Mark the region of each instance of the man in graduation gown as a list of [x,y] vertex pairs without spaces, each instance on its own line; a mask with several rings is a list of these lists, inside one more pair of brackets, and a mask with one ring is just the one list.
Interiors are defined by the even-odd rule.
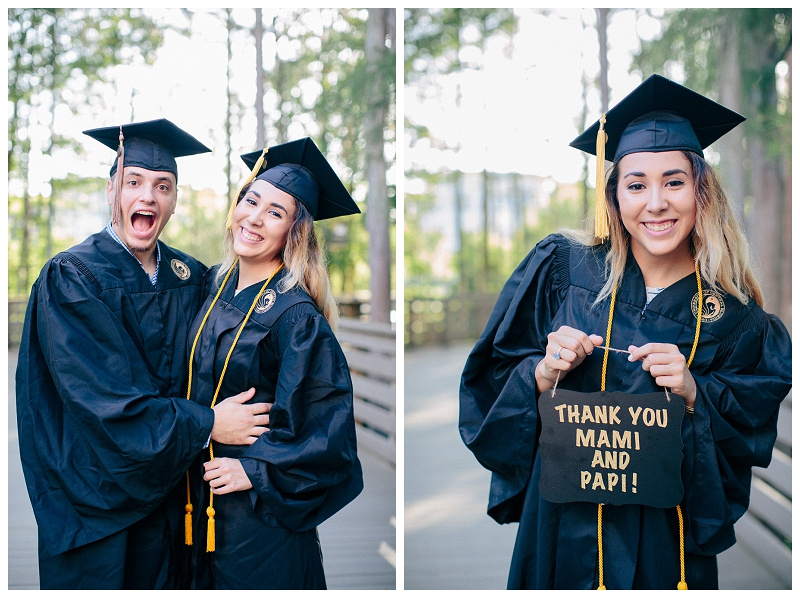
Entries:
[[178,538],[183,539],[181,477],[210,437],[247,445],[259,435],[268,421],[264,405],[243,405],[253,391],[220,403],[214,410],[186,400],[187,330],[201,302],[205,265],[157,240],[177,205],[177,158],[211,150],[165,119],[84,132],[113,149],[119,148],[106,190],[113,217],[107,228],[48,261],[31,290],[20,347],[16,383],[19,442],[24,475],[38,526],[40,588],[45,589],[179,588],[187,584]]

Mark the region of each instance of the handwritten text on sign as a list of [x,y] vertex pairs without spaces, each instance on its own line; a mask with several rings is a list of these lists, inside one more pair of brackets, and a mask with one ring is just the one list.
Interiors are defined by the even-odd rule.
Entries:
[[551,502],[591,502],[609,504],[640,504],[666,508],[678,505],[684,493],[680,473],[682,457],[681,424],[684,411],[683,399],[673,394],[668,401],[665,393],[631,394],[616,392],[584,393],[559,389],[554,396],[544,392],[539,398],[539,413],[542,425],[540,440],[540,449],[542,462],[539,486],[541,497]]

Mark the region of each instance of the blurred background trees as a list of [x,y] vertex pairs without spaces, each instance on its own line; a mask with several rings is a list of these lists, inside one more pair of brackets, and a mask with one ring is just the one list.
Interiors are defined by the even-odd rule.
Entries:
[[[745,229],[767,301],[767,309],[791,324],[791,9],[405,9],[405,72],[406,102],[405,271],[405,339],[407,344],[476,339],[501,287],[519,261],[544,236],[561,228],[580,228],[592,218],[593,166],[584,156],[580,174],[558,175],[535,167],[564,146],[650,74],[661,73],[742,113],[748,120],[705,153],[718,170]],[[483,88],[483,111],[458,112],[469,96],[463,89],[479,70],[505,69],[513,75],[499,79],[503,92],[496,94],[487,82]],[[557,96],[564,103],[582,95],[582,102],[564,117],[538,108],[542,97]],[[541,43],[549,49],[531,52],[536,34],[545,39],[548,30],[567,31],[569,39],[548,38]],[[470,134],[495,112],[501,112],[495,127],[481,127],[482,136]],[[504,148],[492,139],[509,139],[506,163],[493,159]],[[568,98],[558,91],[561,78],[576,81]],[[546,125],[559,117],[563,131],[556,140]],[[486,145],[481,160],[468,153],[477,145]],[[438,103],[448,107],[439,113],[424,106]],[[455,125],[444,128],[440,118],[452,119]],[[485,63],[491,47],[494,53],[491,66]],[[524,102],[505,101],[523,95]]]
[[[394,260],[390,259],[395,221],[395,33],[393,9],[125,9],[9,8],[8,13],[9,99],[8,296],[25,298],[44,261],[101,228],[109,219],[104,185],[113,154],[86,176],[87,149],[93,142],[78,134],[65,135],[63,123],[88,116],[88,128],[167,116],[213,149],[221,185],[200,187],[187,174],[190,164],[182,160],[178,209],[161,238],[210,265],[218,262],[227,203],[247,173],[239,154],[309,135],[327,156],[363,211],[361,215],[317,223],[328,253],[334,294],[341,300],[344,313],[389,322],[393,311]],[[185,48],[185,60],[167,68],[166,77],[153,70],[169,39]],[[175,86],[188,76],[200,90],[190,102],[175,106]],[[214,61],[197,65],[192,43],[215,41]],[[157,96],[169,110],[154,116],[139,108],[149,96]],[[371,263],[373,253],[381,258]]]

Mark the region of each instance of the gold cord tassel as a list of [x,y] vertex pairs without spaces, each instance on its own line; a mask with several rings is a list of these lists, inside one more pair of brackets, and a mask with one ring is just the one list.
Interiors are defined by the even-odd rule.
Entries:
[[[206,552],[215,552],[215,509],[213,508],[214,496],[213,489],[209,488],[209,507],[205,510],[208,516],[207,541]],[[209,442],[210,461],[214,461],[213,446],[213,442]],[[212,406],[216,399],[216,395],[212,404]]]
[[207,544],[206,552],[215,552],[215,511],[213,507],[209,506],[206,511],[208,516]]
[[606,116],[604,113],[600,119],[600,123],[596,143],[596,156],[597,160],[596,169],[596,191],[595,214],[595,237],[603,240],[609,237],[609,230],[608,213],[605,194],[605,147],[607,136],[604,129],[604,125],[606,121]]
[[236,195],[231,202],[226,222],[226,230],[231,229],[233,224],[233,213],[236,207],[240,195],[244,187],[255,179],[264,163],[268,148],[264,148],[261,155],[254,165],[254,167],[249,175],[241,185]]
[[189,473],[187,470],[186,475],[187,503],[185,509],[185,545],[190,546],[193,544],[192,519],[193,508],[190,496],[190,488]]
[[114,181],[114,200],[112,208],[112,223],[117,224],[121,223],[122,216],[121,207],[121,198],[123,178],[124,158],[124,137],[121,125],[120,127],[117,166],[117,170]]
[[677,510],[679,522],[679,536],[680,544],[679,548],[680,552],[680,571],[681,579],[677,586],[677,590],[688,590],[688,586],[685,579],[684,542],[684,525],[682,511],[680,505],[677,505]]
[[[275,275],[283,269],[285,264],[281,263],[265,282],[254,299],[234,338],[225,360],[210,406],[213,410],[216,403],[231,356],[245,325],[249,319],[259,300]],[[193,362],[196,346],[208,318],[238,262],[238,257],[226,274],[199,327],[193,342],[190,353],[187,392],[187,400],[191,400]],[[209,488],[209,507],[205,510],[208,516],[207,541],[207,552],[215,552],[215,511],[213,507],[213,490]],[[209,456],[210,462],[214,460],[213,442],[209,441]],[[187,503],[190,503],[189,486],[189,478],[187,473]],[[191,504],[187,504],[187,513],[190,512]],[[266,152],[266,148],[262,154],[262,159]]]

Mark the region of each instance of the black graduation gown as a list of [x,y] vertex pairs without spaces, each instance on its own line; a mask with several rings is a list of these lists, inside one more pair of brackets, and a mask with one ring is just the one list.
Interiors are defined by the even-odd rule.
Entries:
[[[605,338],[610,300],[590,309],[604,281],[605,247],[587,248],[554,234],[541,242],[518,267],[502,291],[485,330],[466,362],[460,389],[460,432],[463,440],[482,465],[493,472],[487,513],[500,523],[520,521],[508,582],[509,588],[596,589],[598,573],[597,506],[591,503],[554,504],[541,499],[537,488],[541,465],[538,448],[539,421],[534,370],[544,353],[548,333],[565,325]],[[735,543],[733,525],[748,507],[752,466],[768,465],[776,435],[778,407],[791,388],[791,341],[784,324],[751,301],[746,306],[723,292],[724,313],[714,322],[703,322],[691,371],[698,387],[694,416],[683,418],[681,434],[684,446],[681,474],[685,494],[681,503],[686,524],[686,577],[689,589],[717,588],[716,555]],[[604,582],[608,589],[653,588],[674,589],[680,579],[677,511],[632,505],[605,506],[603,510]],[[698,289],[694,273],[660,292],[645,310],[646,292],[641,271],[629,252],[627,267],[617,295],[610,346],[623,349],[651,342],[675,343],[688,359],[697,321],[690,304]],[[639,362],[629,363],[625,354],[609,353],[606,390],[636,393],[661,392]],[[558,383],[558,388],[589,392],[599,391],[603,351],[597,350]]]
[[[213,412],[185,399],[186,354],[185,341],[190,323],[202,299],[203,264],[159,242],[162,260],[155,288],[138,262],[104,230],[47,262],[31,291],[21,341],[16,378],[17,416],[22,467],[39,530],[40,559],[59,555],[113,535],[144,519],[161,505],[205,443],[213,425]],[[59,587],[78,572],[51,570],[52,560],[40,572],[43,587]],[[108,547],[99,553],[109,571],[119,566],[123,573],[129,559],[140,558]],[[110,573],[102,580],[106,587],[119,587],[125,583]],[[170,588],[175,579],[161,580]],[[171,562],[168,576],[177,574]]]
[[[207,450],[190,471],[194,510],[194,548],[197,565],[196,588],[237,589],[300,589],[326,587],[316,526],[353,500],[363,488],[361,466],[356,453],[356,441],[351,380],[347,362],[330,326],[305,291],[274,292],[286,272],[282,270],[270,283],[267,292],[273,301],[267,311],[254,310],[241,334],[227,366],[218,401],[254,387],[257,393],[251,401],[272,403],[269,431],[248,447],[213,443],[214,457],[239,458],[254,488],[214,497],[216,536],[216,552],[205,553],[209,485],[202,480],[202,462],[209,460]],[[233,273],[203,329],[195,351],[191,400],[209,406],[234,338],[263,281],[234,294],[239,270]],[[190,344],[219,286],[212,282],[216,268],[208,273],[210,293],[191,330]]]

